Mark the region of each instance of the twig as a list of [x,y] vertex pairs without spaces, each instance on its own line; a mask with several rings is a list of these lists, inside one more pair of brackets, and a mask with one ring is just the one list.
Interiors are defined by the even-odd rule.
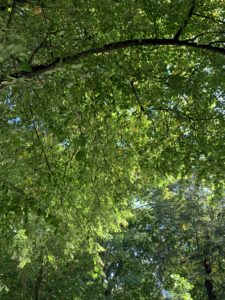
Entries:
[[12,7],[11,5],[11,10],[7,23],[6,27],[8,28],[10,25],[12,21],[13,14],[14,14],[16,4],[16,0],[13,0]]
[[131,86],[134,94],[136,98],[142,112],[145,112],[145,110],[141,103],[141,101],[134,86],[134,84],[132,80],[131,79],[130,84]]

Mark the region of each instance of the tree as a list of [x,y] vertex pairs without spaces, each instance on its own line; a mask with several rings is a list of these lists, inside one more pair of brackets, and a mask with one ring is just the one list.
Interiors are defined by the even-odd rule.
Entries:
[[[45,271],[47,265],[60,265],[65,268],[74,257],[89,257],[90,262],[85,271],[95,274],[89,269],[98,268],[102,273],[101,252],[105,252],[101,246],[102,240],[107,240],[112,233],[120,231],[130,217],[130,203],[149,189],[156,189],[187,176],[194,176],[206,185],[223,187],[224,175],[224,84],[222,80],[224,73],[224,4],[217,0],[205,1],[144,1],[100,0],[88,1],[59,0],[37,1],[33,0],[21,1],[2,1],[0,9],[0,60],[1,72],[0,76],[1,100],[0,106],[1,138],[1,168],[0,172],[1,200],[1,236],[6,265],[12,265],[16,286],[22,273],[16,271],[16,265],[23,270],[29,267],[27,295],[17,294],[18,299],[33,296],[36,300],[46,296],[43,286],[48,277]],[[77,288],[68,297],[81,297]],[[7,278],[4,274],[2,281],[7,287]],[[49,294],[54,294],[51,286]],[[60,297],[55,287],[56,297]]]
[[225,293],[223,280],[225,271],[222,264],[224,253],[223,249],[224,237],[222,233],[224,225],[224,199],[217,188],[196,184],[195,180],[186,178],[163,188],[149,191],[142,199],[142,204],[134,207],[135,217],[129,222],[129,226],[110,240],[105,247],[106,251],[103,258],[106,270],[107,291],[110,291],[111,299],[164,299],[177,299],[223,299]]

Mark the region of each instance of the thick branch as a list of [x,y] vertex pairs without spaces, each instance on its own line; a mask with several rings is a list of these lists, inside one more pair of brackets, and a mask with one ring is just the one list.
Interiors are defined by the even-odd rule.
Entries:
[[[107,44],[102,47],[89,49],[89,50],[82,51],[74,55],[69,56],[65,57],[59,57],[55,59],[52,63],[43,65],[37,65],[32,67],[32,71],[28,72],[17,72],[10,75],[11,77],[18,78],[31,78],[38,75],[43,74],[54,69],[61,64],[66,65],[72,64],[77,62],[84,58],[94,54],[107,53],[121,49],[124,49],[134,47],[160,46],[170,46],[183,47],[187,47],[206,50],[206,51],[213,52],[221,54],[225,56],[225,48],[216,47],[211,45],[198,44],[190,40],[185,40],[181,41],[173,39],[136,39],[132,40],[128,40],[111,43]],[[4,82],[4,78],[0,82]]]
[[187,25],[189,21],[193,14],[195,6],[195,0],[194,2],[193,0],[192,5],[190,8],[187,16],[183,23],[183,24],[178,30],[174,37],[175,40],[178,40],[180,37],[184,29]]

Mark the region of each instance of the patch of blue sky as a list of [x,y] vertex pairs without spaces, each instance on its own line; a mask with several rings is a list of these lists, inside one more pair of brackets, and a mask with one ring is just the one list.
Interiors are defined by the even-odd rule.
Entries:
[[21,122],[21,118],[19,117],[14,117],[16,118],[9,119],[7,122],[10,124],[20,124]]

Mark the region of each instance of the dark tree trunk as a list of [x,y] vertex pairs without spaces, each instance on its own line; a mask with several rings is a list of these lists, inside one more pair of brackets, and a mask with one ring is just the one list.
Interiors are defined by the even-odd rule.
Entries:
[[[209,300],[216,300],[216,295],[213,288],[213,283],[212,279],[206,278],[205,281],[205,285],[208,297]],[[211,264],[209,260],[210,259],[205,258],[203,262],[203,265],[205,269],[206,274],[209,275],[212,271]]]
[[43,278],[43,264],[40,268],[39,273],[34,286],[34,300],[39,300],[40,298],[40,294],[41,286]]

